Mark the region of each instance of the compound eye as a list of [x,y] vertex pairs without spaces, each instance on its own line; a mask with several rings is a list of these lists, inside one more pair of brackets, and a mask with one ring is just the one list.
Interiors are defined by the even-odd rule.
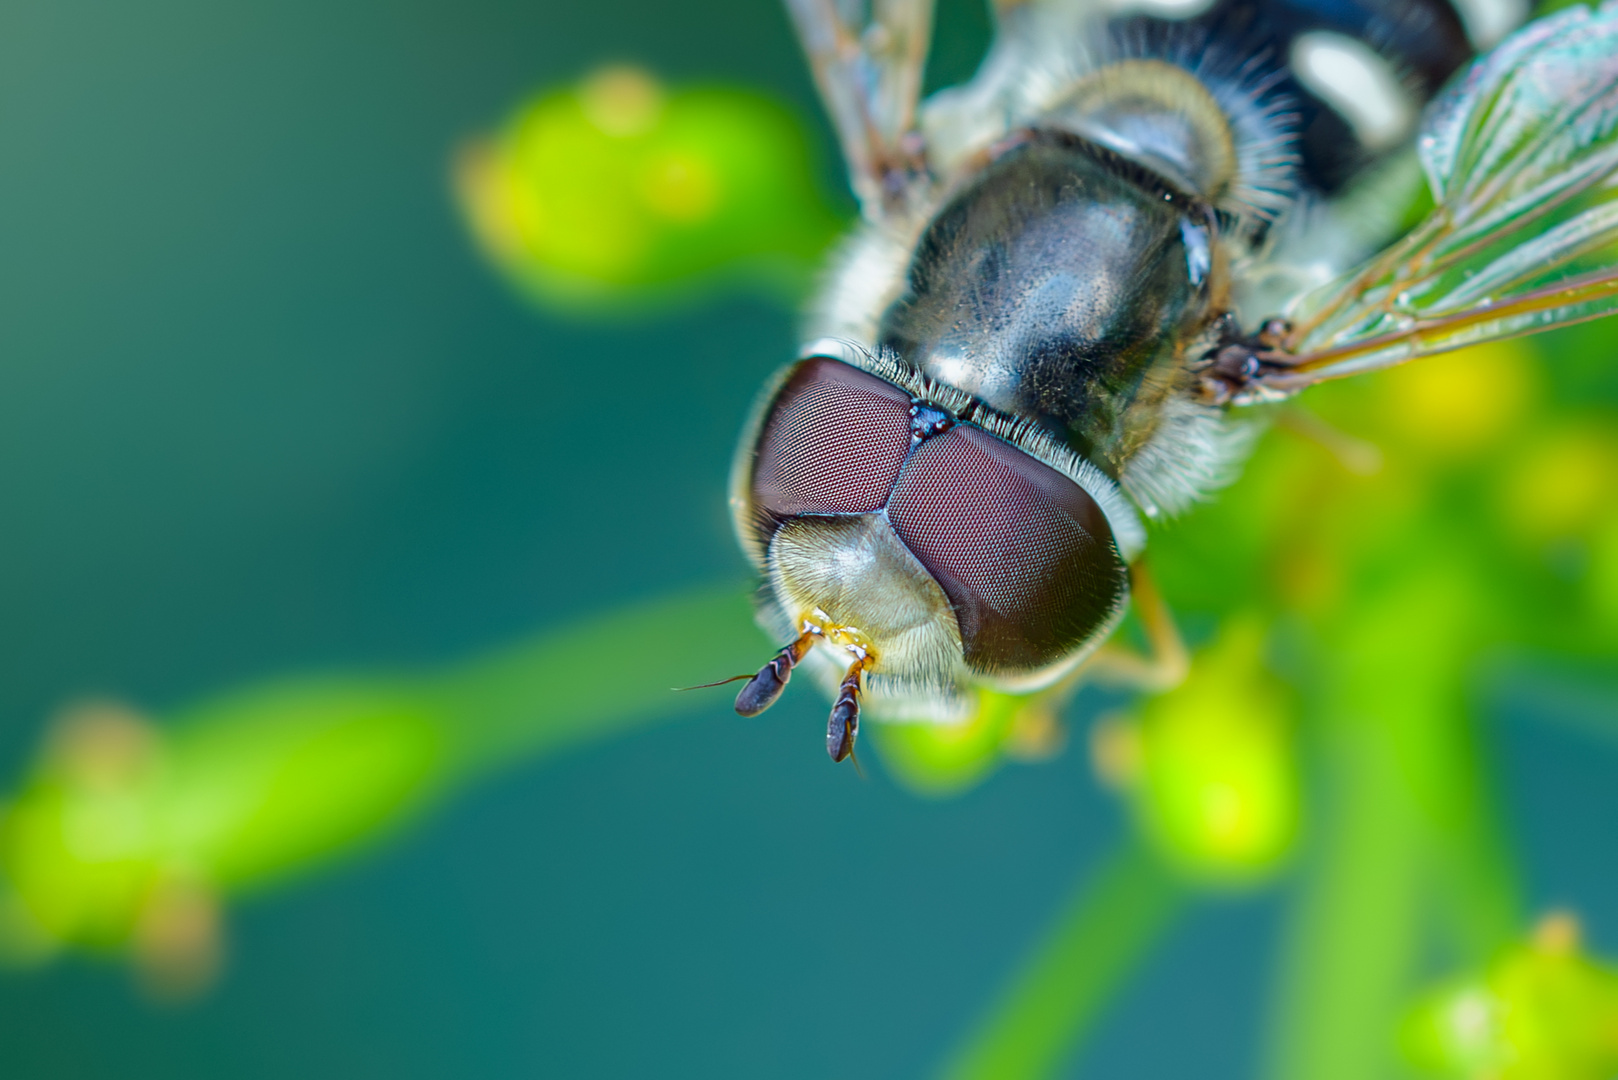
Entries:
[[855,514],[875,511],[884,504],[910,446],[909,397],[904,390],[835,360],[816,357],[804,361],[784,386],[762,431],[751,486],[756,506],[779,519],[804,514]]
[[979,429],[963,426],[921,444],[905,465],[888,506],[889,519],[900,537],[940,584],[957,613],[967,664],[988,673],[1032,671],[1063,658],[1094,635],[1107,621],[1126,594],[1126,573],[1104,515],[1093,499],[1073,481],[1007,443]]

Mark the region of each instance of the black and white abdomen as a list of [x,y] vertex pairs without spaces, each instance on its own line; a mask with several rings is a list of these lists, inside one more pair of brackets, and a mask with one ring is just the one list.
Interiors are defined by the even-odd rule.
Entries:
[[1345,187],[1367,165],[1406,142],[1413,133],[1420,109],[1475,52],[1491,46],[1528,14],[1525,0],[1257,0],[1220,0],[1184,21],[1161,14],[1142,14],[1120,21],[1113,33],[1125,40],[1166,42],[1169,49],[1201,48],[1200,64],[1215,70],[1234,69],[1242,63],[1268,67],[1270,92],[1287,100],[1291,140],[1304,187],[1331,195]]

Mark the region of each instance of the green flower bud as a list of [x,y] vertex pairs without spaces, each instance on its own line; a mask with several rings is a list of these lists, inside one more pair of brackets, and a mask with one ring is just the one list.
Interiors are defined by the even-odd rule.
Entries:
[[925,723],[895,723],[873,724],[867,727],[884,763],[897,781],[916,793],[939,796],[957,794],[982,780],[997,766],[1020,725],[1047,720],[1054,726],[1055,720],[1041,704],[1038,696],[1015,695],[983,690],[978,693],[975,707],[968,718],[959,724]]
[[521,107],[498,136],[465,148],[457,163],[457,186],[463,208],[484,252],[520,287],[543,302],[573,306],[649,299],[682,284],[722,277],[790,295],[801,286],[843,222],[817,191],[801,126],[786,110],[755,93],[716,86],[667,90],[643,70],[620,66],[601,69],[576,87],[547,91]]
[[1192,877],[1214,882],[1240,883],[1264,878],[1278,867],[1293,846],[1299,819],[1298,769],[1286,695],[1262,664],[1263,627],[1253,620],[1239,619],[1227,623],[1215,643],[1194,656],[1189,677],[1176,689],[1145,701],[1135,724],[1100,731],[1095,745],[1107,751],[1099,760],[1128,788],[1140,826],[1165,859]]
[[1434,992],[1414,1009],[1404,1027],[1402,1043],[1410,1062],[1435,1074],[1475,1080],[1607,1080],[1618,1072],[1618,973],[1580,953],[1577,923],[1568,915],[1552,915],[1542,922],[1532,939],[1503,953],[1482,975],[1458,979]]
[[281,679],[213,697],[153,724],[117,704],[98,702],[73,707],[56,720],[42,752],[16,792],[0,805],[0,963],[35,964],[66,948],[133,958],[150,988],[166,994],[194,991],[216,972],[223,952],[223,902],[311,870],[405,825],[448,791],[483,772],[672,715],[697,704],[667,689],[691,671],[691,657],[674,649],[649,654],[626,678],[622,660],[676,624],[699,628],[705,652],[737,667],[759,647],[742,592],[727,586],[663,598],[569,625],[436,672]]
[[440,723],[419,691],[409,695],[383,682],[309,682],[283,684],[218,700],[173,730],[153,727],[121,706],[99,702],[73,708],[58,719],[35,773],[0,816],[0,953],[16,961],[38,960],[67,945],[107,954],[131,952],[154,989],[182,992],[204,984],[217,966],[222,934],[217,894],[255,887],[309,865],[397,822],[437,789],[445,773]]

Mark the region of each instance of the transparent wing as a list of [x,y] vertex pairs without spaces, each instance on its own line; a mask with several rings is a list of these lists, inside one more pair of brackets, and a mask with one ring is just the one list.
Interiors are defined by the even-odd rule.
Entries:
[[875,220],[904,199],[910,180],[919,170],[919,148],[912,145],[924,66],[930,38],[933,0],[785,0],[812,68],[817,86],[838,134],[850,173],[851,184],[866,217]]
[[944,176],[966,165],[973,155],[1007,135],[1015,117],[1026,118],[1030,112],[1029,92],[1044,93],[1052,89],[1052,80],[1066,83],[1093,69],[1096,58],[1090,51],[1106,18],[1123,10],[1131,0],[989,0],[996,27],[991,44],[973,79],[930,96],[921,108],[920,125],[925,134],[927,161]]
[[1618,0],[1610,0],[1598,9],[1572,8],[1529,25],[1477,62],[1433,103],[1426,116],[1417,149],[1436,205],[1408,236],[1357,271],[1305,296],[1292,312],[1292,327],[1276,353],[1266,354],[1247,401],[1283,395],[1315,382],[1358,373],[1484,341],[1539,331],[1618,312]]

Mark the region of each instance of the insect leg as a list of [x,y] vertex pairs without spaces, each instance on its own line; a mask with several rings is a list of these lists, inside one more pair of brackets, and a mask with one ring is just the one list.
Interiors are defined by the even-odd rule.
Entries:
[[1382,452],[1376,445],[1342,432],[1304,407],[1288,402],[1276,410],[1277,423],[1291,432],[1315,443],[1326,451],[1349,473],[1359,476],[1372,476],[1381,469],[1383,462]]
[[1101,646],[1085,666],[1085,672],[1104,682],[1154,692],[1167,691],[1182,682],[1189,670],[1189,654],[1172,616],[1143,559],[1138,559],[1130,568],[1132,601],[1146,635],[1151,656],[1144,656],[1130,648],[1112,643]]
[[791,676],[792,669],[807,655],[820,633],[819,628],[806,628],[796,640],[779,650],[747,683],[738,694],[735,704],[736,712],[745,717],[755,716],[766,710],[778,700]]
[[1196,368],[1201,377],[1201,397],[1209,403],[1220,406],[1249,401],[1266,376],[1278,368],[1285,369],[1290,363],[1290,357],[1284,352],[1283,344],[1291,330],[1291,323],[1274,317],[1265,321],[1255,335],[1243,336],[1237,333],[1235,321],[1226,315],[1224,343],[1205,357]]

